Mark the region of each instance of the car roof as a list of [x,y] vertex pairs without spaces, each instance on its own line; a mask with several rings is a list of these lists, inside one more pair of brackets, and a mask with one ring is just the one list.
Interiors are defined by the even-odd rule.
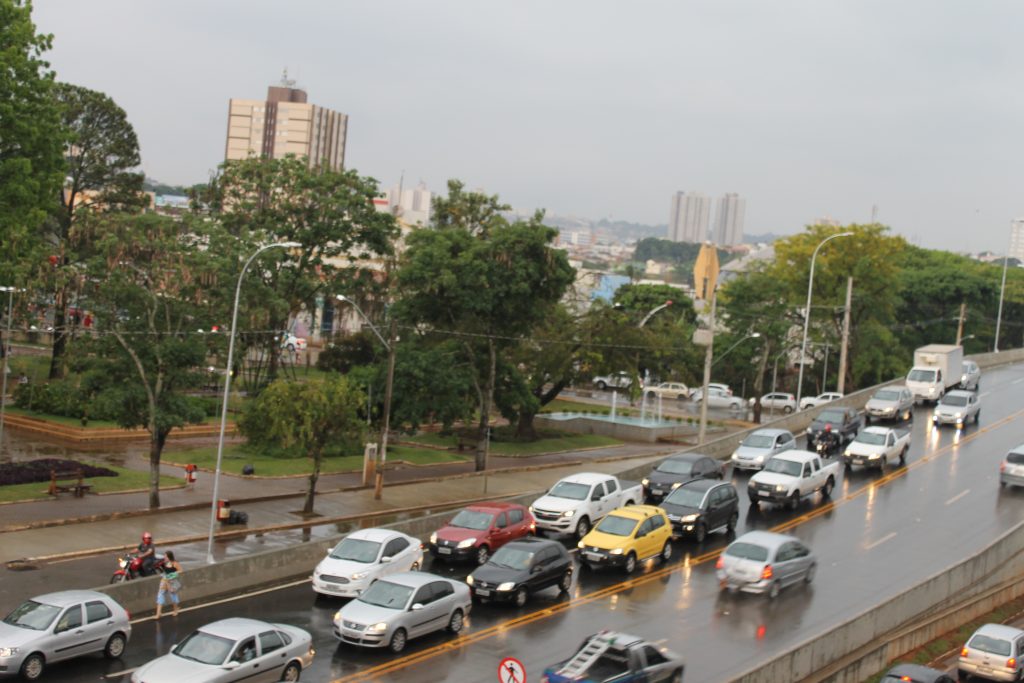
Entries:
[[523,508],[520,504],[498,501],[490,501],[486,502],[476,503],[466,506],[466,509],[476,510],[480,511],[487,510],[491,510],[504,511]]
[[630,505],[615,509],[610,514],[615,514],[620,516],[634,518],[640,520],[658,514],[664,513],[660,508],[650,505]]
[[790,460],[803,463],[819,457],[816,453],[800,449],[790,449],[776,454],[773,458],[781,458],[785,460]]
[[502,546],[503,548],[512,547],[516,547],[531,551],[535,551],[544,547],[555,546],[564,549],[563,544],[555,540],[533,537],[527,537],[511,541]]
[[888,427],[876,426],[871,426],[863,428],[860,433],[871,433],[883,435],[888,434],[892,429]]
[[800,541],[797,538],[789,535],[759,530],[748,532],[737,538],[733,543],[738,543],[742,542],[765,547],[774,548],[780,546],[784,543],[792,541]]
[[975,631],[974,635],[980,634],[1001,639],[1012,640],[1024,635],[1024,630],[1007,625],[990,623],[982,626]]
[[762,429],[757,429],[749,435],[765,435],[776,436],[785,434],[792,436],[792,434],[789,430],[778,428],[766,428]]
[[961,397],[970,397],[974,395],[974,392],[961,390],[954,390],[946,393],[946,397],[954,396]]
[[691,489],[705,492],[716,486],[727,484],[729,483],[712,479],[696,479],[686,482],[680,486],[683,488]]
[[238,639],[252,635],[256,632],[276,628],[267,622],[253,619],[238,617],[232,617],[201,626],[198,630],[211,634],[231,639]]
[[445,581],[451,581],[451,580],[441,576],[427,572],[409,571],[394,574],[382,577],[377,581],[386,581],[413,588],[418,588],[429,583],[440,580]]
[[638,643],[646,642],[642,638],[628,633],[611,631],[602,631],[591,636],[588,641],[596,638],[600,638],[609,642],[616,649],[624,649]]
[[695,462],[698,460],[711,457],[703,453],[687,452],[681,452],[672,454],[665,458],[665,460],[670,460],[684,462]]
[[889,385],[881,387],[872,395],[876,397],[878,393],[884,391],[893,390],[898,391],[903,390],[907,390],[907,386],[900,384],[896,385]]
[[44,594],[31,599],[36,602],[57,607],[63,607],[88,601],[92,601],[100,599],[108,601],[113,600],[107,595],[98,591],[86,590],[66,590]]
[[567,481],[572,483],[593,484],[602,482],[613,477],[610,475],[588,472],[578,473],[566,476],[560,481]]
[[368,528],[354,531],[347,535],[346,538],[379,542],[383,542],[391,539],[397,536],[405,536],[401,533],[394,530],[381,528]]
[[942,671],[916,664],[908,663],[902,663],[894,666],[886,672],[886,675],[893,676],[910,676],[913,680],[932,681],[941,676],[946,674]]

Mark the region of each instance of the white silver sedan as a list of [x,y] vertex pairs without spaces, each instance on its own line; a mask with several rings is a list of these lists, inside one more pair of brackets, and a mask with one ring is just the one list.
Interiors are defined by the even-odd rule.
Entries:
[[321,594],[342,597],[356,597],[377,579],[394,574],[419,569],[422,563],[423,554],[419,540],[400,532],[388,529],[373,528],[354,531],[343,539],[315,568],[312,579],[313,590]]
[[142,666],[132,674],[131,683],[225,683],[242,680],[253,683],[284,681],[299,681],[302,670],[311,665],[315,654],[310,633],[300,628],[283,624],[274,624],[247,618],[228,618],[201,627],[172,648],[171,652]]

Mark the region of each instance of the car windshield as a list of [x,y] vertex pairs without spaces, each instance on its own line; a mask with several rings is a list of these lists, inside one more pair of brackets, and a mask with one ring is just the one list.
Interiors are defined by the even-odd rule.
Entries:
[[741,444],[746,447],[757,448],[770,448],[774,445],[775,437],[771,435],[763,434],[750,434]]
[[769,472],[778,473],[790,476],[799,477],[801,473],[803,465],[801,463],[783,459],[777,457],[768,461],[764,468],[764,472]]
[[564,498],[575,500],[586,500],[590,491],[590,486],[584,484],[569,482],[560,482],[551,489],[549,496]]
[[1012,452],[1008,454],[1006,459],[1009,464],[1019,465],[1024,464],[1024,453]]
[[735,542],[725,550],[725,554],[729,556],[763,562],[767,560],[768,556],[768,549],[762,546],[744,542]]
[[899,400],[900,392],[895,390],[881,390],[875,393],[873,398],[877,400],[884,401],[895,401]]
[[507,568],[521,570],[529,567],[535,553],[515,547],[505,546],[498,550],[490,559],[489,564]]
[[18,607],[4,618],[4,623],[14,626],[35,630],[42,631],[47,629],[61,610],[61,608],[29,600]]
[[361,539],[346,538],[331,552],[330,557],[333,559],[354,561],[360,563],[371,563],[375,561],[378,555],[381,544],[378,542]]
[[219,665],[223,663],[235,644],[233,640],[196,630],[172,650],[174,655],[190,660],[210,665]]
[[661,463],[657,468],[657,471],[668,474],[685,475],[690,475],[693,470],[693,462],[685,460],[670,459]]
[[856,442],[872,445],[884,445],[886,440],[886,435],[882,434],[864,431],[858,434],[858,435],[855,439]]
[[951,406],[960,407],[967,406],[968,402],[967,396],[949,395],[948,394],[941,399],[941,404]]
[[977,634],[968,642],[968,647],[1001,656],[1008,656],[1011,652],[1011,641],[995,638],[982,634]]
[[363,592],[357,600],[371,605],[393,609],[404,609],[413,591],[412,587],[381,580],[377,580],[367,590]]
[[614,515],[608,515],[597,525],[596,530],[607,534],[626,537],[631,535],[637,524],[636,519]]
[[671,492],[666,498],[664,502],[684,507],[699,508],[704,498],[704,492],[702,491],[687,487],[680,487]]
[[926,382],[933,382],[935,379],[935,370],[919,369],[912,369],[908,375],[907,379],[911,381]]
[[840,410],[825,410],[818,416],[817,420],[818,422],[837,423],[842,423],[844,420],[844,413]]
[[465,509],[458,512],[448,525],[450,526],[475,530],[482,530],[490,528],[493,518],[492,514],[479,511]]

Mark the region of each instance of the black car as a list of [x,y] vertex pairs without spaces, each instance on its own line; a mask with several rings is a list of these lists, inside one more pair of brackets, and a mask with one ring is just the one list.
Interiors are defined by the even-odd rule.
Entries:
[[807,429],[808,450],[814,450],[820,435],[825,432],[826,426],[830,426],[830,430],[839,437],[840,445],[844,445],[854,439],[862,426],[862,419],[860,413],[855,408],[831,407],[824,410],[819,414]]
[[656,501],[661,499],[677,486],[696,479],[721,479],[723,475],[721,464],[709,456],[696,453],[680,453],[671,455],[661,462],[642,482],[646,499]]
[[673,527],[674,535],[693,537],[698,542],[702,542],[708,533],[723,529],[730,533],[735,530],[739,514],[738,492],[731,483],[705,479],[691,481],[673,490],[662,502],[660,506],[666,513]]
[[486,563],[475,570],[467,579],[473,599],[512,602],[520,607],[525,604],[530,594],[557,585],[562,592],[568,591],[571,586],[573,567],[572,559],[562,544],[552,540],[533,538],[511,541],[494,553]]
[[953,677],[941,671],[915,664],[898,664],[889,670],[879,683],[895,683],[899,682],[922,683],[954,683]]

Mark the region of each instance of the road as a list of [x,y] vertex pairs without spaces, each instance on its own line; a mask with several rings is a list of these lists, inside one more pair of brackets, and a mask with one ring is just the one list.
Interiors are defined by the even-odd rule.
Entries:
[[[884,474],[856,470],[842,477],[829,504],[816,497],[803,502],[795,513],[771,507],[750,510],[745,501],[746,474],[733,474],[743,502],[739,532],[754,529],[787,530],[807,542],[819,559],[815,584],[787,589],[775,602],[756,596],[719,595],[713,560],[729,538],[717,533],[701,546],[678,541],[673,563],[663,567],[651,562],[627,580],[620,573],[581,573],[568,596],[558,596],[553,589],[537,596],[523,609],[486,605],[475,608],[461,637],[438,634],[412,643],[401,657],[339,645],[331,634],[330,619],[342,602],[314,598],[307,583],[184,613],[176,619],[140,622],[123,663],[92,660],[52,668],[50,681],[95,681],[140,664],[166,650],[195,626],[233,614],[291,623],[314,632],[318,656],[303,680],[422,682],[429,680],[466,682],[494,681],[499,660],[508,654],[524,660],[529,680],[536,681],[544,667],[569,656],[586,636],[602,628],[621,629],[662,643],[687,657],[687,683],[726,680],[788,648],[851,617],[982,548],[1019,521],[1024,510],[1024,491],[999,489],[997,475],[998,461],[1008,449],[1024,440],[1024,396],[1018,384],[1024,381],[1024,365],[992,370],[983,377],[981,425],[960,431],[930,428],[928,407],[917,408],[913,425],[913,444],[906,468],[886,469]],[[468,567],[427,567],[448,576],[463,577]]]

